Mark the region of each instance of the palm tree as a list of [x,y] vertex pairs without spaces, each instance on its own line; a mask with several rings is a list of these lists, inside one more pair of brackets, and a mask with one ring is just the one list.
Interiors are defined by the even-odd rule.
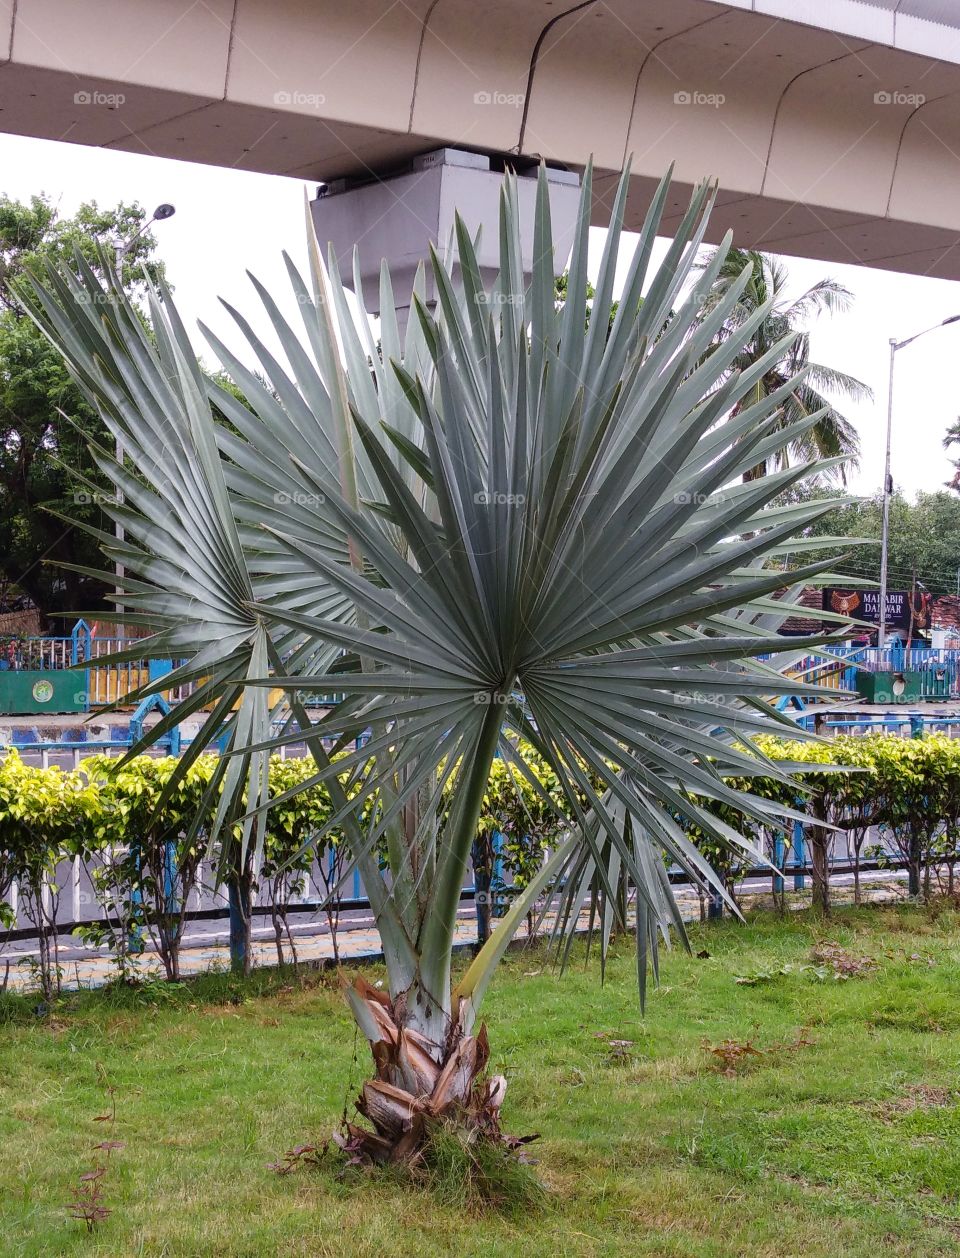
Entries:
[[[341,1139],[356,1155],[382,1161],[410,1156],[444,1115],[495,1138],[505,1081],[485,1076],[489,1042],[477,1014],[498,961],[525,915],[542,899],[564,955],[588,904],[594,907],[602,957],[631,900],[641,982],[672,926],[683,937],[664,857],[730,901],[683,829],[688,821],[720,843],[759,853],[706,807],[717,799],[776,829],[790,812],[726,785],[723,774],[791,776],[750,751],[755,734],[784,727],[771,695],[816,692],[778,672],[820,637],[786,645],[775,633],[788,608],[772,598],[790,540],[831,503],[769,504],[818,466],[779,470],[745,485],[739,477],[806,434],[820,416],[782,421],[794,381],[741,405],[786,353],[793,334],[739,371],[734,337],[705,353],[752,279],[747,268],[703,320],[697,294],[679,302],[716,190],[699,186],[661,267],[647,274],[669,182],[658,189],[630,265],[617,317],[585,320],[591,175],[586,171],[565,305],[556,309],[548,186],[541,172],[536,201],[533,281],[524,281],[516,179],[502,186],[500,276],[484,291],[469,231],[457,221],[460,284],[432,253],[439,302],[431,312],[418,295],[402,341],[387,269],[381,277],[380,351],[355,277],[360,313],[354,318],[332,256],[327,270],[312,238],[310,284],[286,262],[304,332],[298,336],[268,291],[253,282],[286,360],[275,357],[240,313],[231,312],[270,388],[211,332],[203,331],[240,396],[204,375],[167,288],[150,292],[150,333],[117,283],[100,281],[78,258],[78,275],[50,266],[20,295],[128,455],[123,465],[101,448],[95,458],[123,496],[111,509],[124,536],[100,535],[106,556],[123,564],[122,615],[155,636],[136,650],[185,660],[161,685],[196,684],[170,720],[205,712],[204,728],[180,761],[181,775],[215,733],[227,741],[211,791],[219,794],[214,830],[256,845],[268,800],[267,757],[286,743],[307,741],[317,772],[273,805],[323,781],[380,928],[388,978],[383,992],[354,977],[344,991],[376,1063],[357,1105],[373,1127],[350,1124]],[[516,746],[527,738],[550,765],[576,821],[455,984],[451,966],[460,893],[494,756],[540,792]],[[630,172],[623,173],[594,296],[594,310],[610,308]],[[334,690],[345,698],[319,718],[304,700]],[[747,343],[771,311],[762,304],[738,326]],[[830,567],[831,560],[813,561],[792,574],[799,583]],[[169,727],[161,720],[130,753],[142,751]],[[719,252],[705,274],[712,284],[725,260]]]
[[[732,249],[726,252],[705,302],[705,311],[712,311],[738,283],[745,267],[751,266],[750,278],[716,335],[716,344],[733,339],[740,347],[730,369],[742,371],[768,355],[772,344],[781,343],[786,347],[739,405],[746,406],[782,388],[789,380],[795,381],[781,412],[784,427],[817,411],[821,418],[800,437],[785,444],[773,457],[774,466],[783,468],[799,460],[837,460],[821,474],[846,483],[847,471],[858,466],[860,443],[854,424],[829,401],[828,394],[836,395],[855,402],[873,399],[872,389],[849,374],[810,360],[809,333],[802,329],[813,317],[847,312],[853,302],[853,293],[834,279],[824,278],[795,299],[787,299],[788,273],[780,258],[753,250]],[[763,306],[768,312],[748,337],[744,336],[745,322]],[[766,464],[760,464],[744,473],[748,479],[763,474]],[[716,260],[718,251],[710,251],[702,265],[709,268]]]

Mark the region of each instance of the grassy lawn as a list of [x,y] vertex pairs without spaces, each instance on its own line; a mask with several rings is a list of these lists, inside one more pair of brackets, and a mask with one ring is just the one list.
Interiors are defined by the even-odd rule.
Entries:
[[[293,1144],[324,1140],[369,1065],[331,979],[313,975],[297,985],[265,973],[243,984],[216,975],[167,994],[83,995],[40,1019],[9,998],[0,1025],[0,1255],[522,1255],[817,1255],[960,1254],[960,916],[950,911],[873,908],[841,912],[827,925],[805,914],[754,917],[747,926],[697,928],[693,943],[710,956],[669,955],[643,1021],[638,1014],[631,947],[619,945],[605,987],[579,965],[559,980],[541,950],[516,953],[505,963],[486,1008],[495,1065],[511,1078],[504,1122],[515,1134],[542,1133],[534,1153],[550,1194],[543,1211],[472,1216],[397,1177],[305,1168],[282,1178],[265,1166]],[[113,1213],[89,1236],[66,1210],[95,1143],[105,1138],[125,1142],[112,1156],[103,1198]],[[732,1062],[707,1050],[727,1039],[756,1047]],[[95,1122],[111,1108],[105,1082],[115,1091],[116,1122]]]

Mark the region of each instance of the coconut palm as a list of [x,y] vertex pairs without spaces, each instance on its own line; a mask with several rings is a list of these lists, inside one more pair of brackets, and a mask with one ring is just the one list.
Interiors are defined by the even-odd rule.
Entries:
[[[791,438],[773,457],[773,466],[786,467],[794,462],[837,458],[831,474],[845,484],[848,471],[859,464],[860,439],[853,424],[829,399],[829,394],[855,402],[873,399],[872,389],[849,374],[810,360],[809,333],[802,329],[816,316],[843,313],[851,307],[854,294],[838,281],[825,277],[795,299],[786,297],[789,280],[787,269],[779,258],[753,250],[731,249],[725,253],[704,305],[707,312],[715,308],[739,282],[745,267],[752,267],[748,282],[717,335],[717,343],[732,339],[740,346],[731,368],[741,371],[766,357],[775,342],[786,346],[739,406],[749,405],[766,394],[775,393],[790,379],[796,382],[781,411],[783,427],[817,411],[819,419],[798,438]],[[763,306],[768,312],[747,337],[743,332],[745,322]],[[765,463],[747,471],[747,478],[763,474]],[[717,250],[706,255],[705,267],[715,262]]]
[[[558,310],[547,182],[537,185],[532,280],[524,281],[516,180],[504,179],[499,277],[485,291],[469,231],[456,223],[458,277],[434,252],[437,309],[424,305],[422,273],[415,284],[414,313],[401,340],[389,274],[381,276],[379,347],[355,275],[356,318],[332,257],[326,269],[312,239],[310,283],[286,262],[303,331],[296,333],[272,295],[253,281],[285,362],[230,308],[256,370],[203,329],[240,398],[203,373],[167,288],[150,292],[148,331],[118,284],[100,281],[78,258],[76,274],[49,266],[21,296],[127,453],[123,464],[102,448],[95,459],[123,497],[110,509],[124,536],[99,535],[108,558],[123,564],[122,615],[155,635],[136,650],[185,661],[161,685],[194,682],[194,692],[131,751],[136,755],[183,717],[206,712],[204,729],[181,760],[181,774],[215,733],[226,741],[211,792],[219,794],[214,830],[256,845],[267,801],[267,756],[285,744],[307,741],[317,772],[273,804],[323,781],[334,801],[329,826],[343,831],[378,923],[388,975],[383,992],[356,977],[344,990],[376,1064],[358,1103],[373,1127],[351,1124],[342,1138],[356,1155],[382,1160],[410,1156],[433,1121],[447,1115],[495,1137],[505,1081],[486,1077],[487,1031],[475,1021],[495,968],[518,925],[539,902],[564,956],[588,905],[605,955],[613,927],[635,929],[641,982],[672,927],[683,935],[664,860],[678,863],[699,886],[727,895],[684,831],[686,822],[758,859],[754,846],[707,809],[716,800],[779,829],[787,812],[725,784],[724,775],[790,777],[787,769],[753,755],[754,735],[787,726],[771,696],[816,693],[778,671],[820,638],[785,643],[775,632],[789,608],[773,596],[784,582],[777,558],[808,551],[796,588],[828,569],[829,538],[792,539],[832,503],[769,504],[824,463],[776,471],[744,485],[742,473],[805,441],[819,413],[783,421],[798,386],[792,379],[744,404],[790,350],[792,331],[740,370],[736,359],[772,311],[763,303],[708,355],[752,280],[748,266],[704,316],[697,293],[679,299],[703,238],[715,189],[699,186],[659,269],[649,267],[669,183],[658,188],[631,261],[616,317],[585,318],[591,171],[586,171],[564,306]],[[528,739],[555,773],[573,818],[562,840],[455,984],[451,966],[460,894],[493,757],[542,792],[517,746]],[[629,174],[623,173],[595,291],[594,310],[611,308]],[[334,691],[343,698],[321,716],[307,699]],[[721,274],[723,251],[705,269],[709,284]]]

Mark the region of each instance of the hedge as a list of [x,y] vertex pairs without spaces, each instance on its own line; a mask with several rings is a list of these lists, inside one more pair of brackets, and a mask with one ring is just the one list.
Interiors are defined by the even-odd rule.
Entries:
[[[39,935],[38,984],[48,996],[59,990],[56,867],[76,856],[88,862],[104,919],[84,929],[86,939],[109,946],[122,973],[151,936],[168,979],[178,978],[180,952],[190,899],[197,891],[209,844],[205,829],[217,802],[208,789],[217,761],[214,755],[200,756],[173,792],[164,797],[176,760],[140,757],[123,765],[107,757],[90,757],[75,771],[29,766],[12,750],[0,764],[0,940],[13,923],[11,891],[17,884],[22,914]],[[960,831],[960,742],[938,734],[915,739],[873,735],[837,737],[827,742],[758,739],[760,754],[796,774],[797,787],[768,776],[730,780],[735,787],[793,807],[806,804],[815,904],[829,909],[829,871],[836,826],[849,835],[855,866],[855,895],[859,899],[859,864],[869,829],[879,824],[890,832],[908,867],[911,894],[929,895],[934,870],[945,866],[951,893]],[[551,769],[529,746],[521,745],[518,753],[529,772],[498,759],[491,774],[474,851],[480,933],[489,928],[489,916],[515,887],[525,885],[571,818]],[[259,868],[255,872],[249,848],[242,866],[236,868],[239,846],[222,862],[245,895],[248,933],[252,889],[270,904],[279,962],[297,955],[287,913],[296,897],[312,889],[321,899],[336,891],[348,860],[342,835],[334,830],[317,839],[332,810],[325,787],[316,784],[268,813]],[[273,759],[269,771],[270,794],[275,799],[316,772],[312,759]],[[687,823],[687,830],[732,886],[749,857],[723,849]],[[728,805],[700,800],[770,854],[777,838],[789,847],[789,827],[780,836],[754,833],[749,819]],[[330,925],[336,943],[336,897],[331,898]],[[536,789],[528,774],[535,774],[544,789]]]

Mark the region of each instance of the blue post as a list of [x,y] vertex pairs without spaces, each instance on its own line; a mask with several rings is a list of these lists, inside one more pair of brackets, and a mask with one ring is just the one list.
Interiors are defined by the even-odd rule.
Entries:
[[910,719],[911,738],[922,738],[924,731],[924,719],[921,714],[912,713]]
[[[91,631],[85,620],[81,619],[76,622],[71,632],[70,658],[72,667],[76,667],[80,664],[89,661],[92,655],[91,645]],[[83,673],[82,692],[84,696],[83,707],[85,711],[90,711],[90,670],[86,669]]]
[[127,943],[127,950],[132,955],[139,955],[143,953],[145,947],[143,930],[141,924],[143,899],[140,884],[140,877],[142,866],[142,857],[140,840],[136,839],[130,844],[136,871],[136,879],[131,891],[131,920]]
[[[130,719],[129,728],[131,745],[139,741],[143,737],[145,717],[152,711],[158,711],[163,715],[169,714],[172,706],[159,694],[154,694],[142,700]],[[181,751],[181,734],[179,726],[175,726],[167,736],[168,746],[168,751],[171,756],[179,756]]]
[[711,888],[708,896],[707,907],[707,920],[722,920],[724,902],[722,897],[715,889]]
[[793,824],[793,841],[795,873],[793,883],[794,891],[802,891],[805,887],[805,879],[804,870],[806,861],[805,850],[805,843],[802,823],[796,820]]
[[[329,848],[328,863],[328,879],[330,886],[334,885],[338,852],[335,845],[331,844]],[[353,900],[360,900],[362,893],[362,888],[359,867],[355,867],[352,874],[352,896]]]
[[492,843],[494,855],[493,870],[493,878],[502,882],[503,874],[503,858],[504,836],[501,832],[495,830]]
[[148,662],[148,678],[151,683],[157,680],[173,671],[173,663],[172,659],[150,659]]
[[[783,870],[785,862],[785,840],[782,832],[776,831],[774,839],[774,863],[778,869]],[[778,875],[774,881],[775,890],[776,894],[783,894],[785,884],[782,875]]]
[[164,900],[165,912],[171,916],[177,913],[179,908],[179,901],[177,893],[176,843],[172,840],[168,840],[165,844],[164,859]]
[[91,637],[91,631],[85,620],[81,619],[76,622],[71,633],[71,664],[75,665],[90,659],[91,655],[90,647]]

